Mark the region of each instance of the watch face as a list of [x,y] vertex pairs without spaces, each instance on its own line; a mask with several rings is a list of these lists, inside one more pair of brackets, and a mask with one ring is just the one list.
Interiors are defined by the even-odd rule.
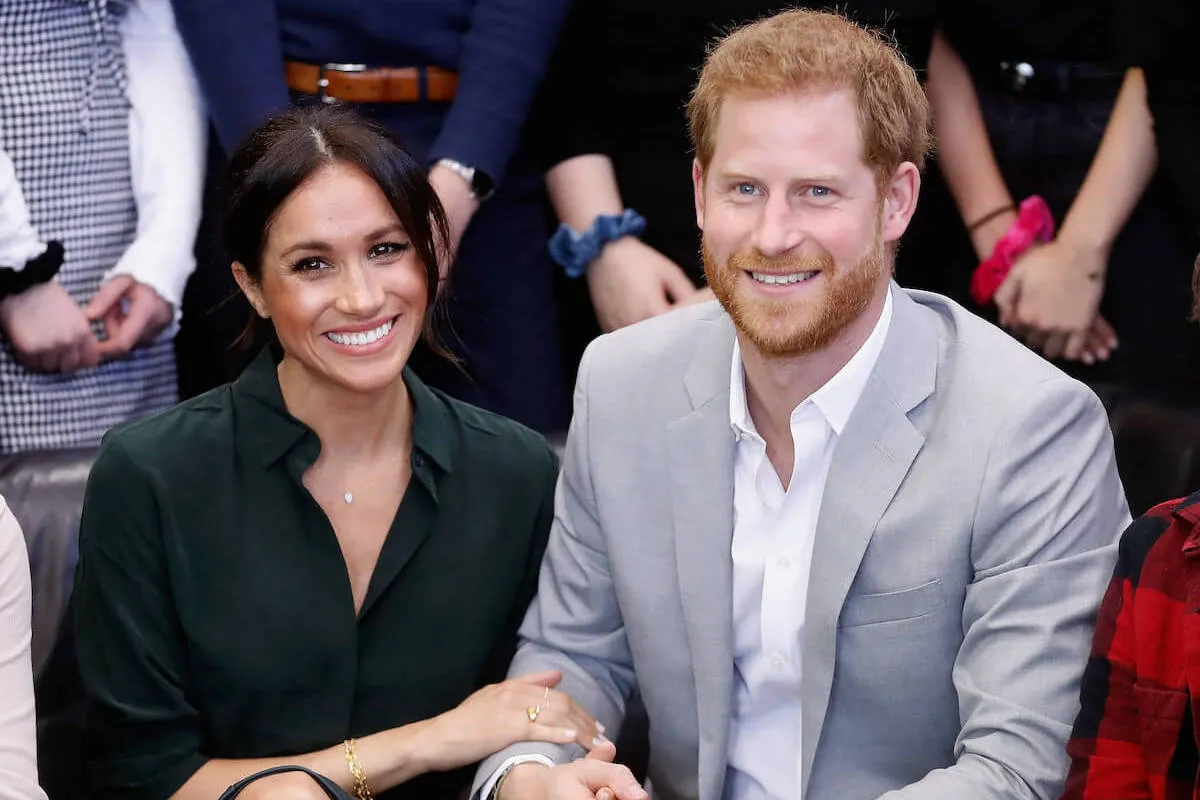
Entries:
[[480,170],[475,169],[472,181],[472,191],[478,200],[483,201],[489,199],[494,193],[495,189],[493,180]]

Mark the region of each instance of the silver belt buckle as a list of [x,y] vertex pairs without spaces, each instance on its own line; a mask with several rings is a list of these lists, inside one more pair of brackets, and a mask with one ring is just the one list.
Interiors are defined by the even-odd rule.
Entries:
[[337,99],[328,95],[327,90],[329,82],[326,76],[328,72],[356,73],[365,71],[369,68],[364,64],[331,62],[323,64],[318,67],[318,95],[323,103],[330,104],[336,103]]

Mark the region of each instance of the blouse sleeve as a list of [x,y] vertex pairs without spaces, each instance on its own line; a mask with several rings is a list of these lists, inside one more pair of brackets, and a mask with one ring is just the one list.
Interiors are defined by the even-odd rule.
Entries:
[[162,800],[174,794],[204,763],[200,714],[188,701],[186,649],[172,597],[162,537],[161,510],[152,479],[122,447],[119,438],[108,437],[89,475],[81,520],[79,558],[73,598],[78,665],[89,700],[87,725],[89,789],[94,797]]
[[46,800],[37,780],[35,709],[31,659],[31,581],[26,547],[19,524],[0,497],[0,800]]

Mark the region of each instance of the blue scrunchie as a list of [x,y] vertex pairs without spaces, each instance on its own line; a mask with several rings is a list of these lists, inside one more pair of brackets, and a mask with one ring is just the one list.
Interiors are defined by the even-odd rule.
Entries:
[[592,261],[596,259],[606,244],[628,235],[638,236],[645,230],[646,220],[633,209],[626,209],[621,215],[598,215],[591,228],[579,234],[565,224],[561,225],[549,241],[550,254],[554,261],[563,267],[566,274],[573,279],[583,275]]

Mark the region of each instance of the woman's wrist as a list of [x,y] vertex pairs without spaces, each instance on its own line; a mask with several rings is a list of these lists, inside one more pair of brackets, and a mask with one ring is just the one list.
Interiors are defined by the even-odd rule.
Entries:
[[985,259],[991,255],[997,242],[1005,235],[1017,218],[1016,208],[997,215],[977,226],[970,233],[970,238],[977,257],[981,261]]

